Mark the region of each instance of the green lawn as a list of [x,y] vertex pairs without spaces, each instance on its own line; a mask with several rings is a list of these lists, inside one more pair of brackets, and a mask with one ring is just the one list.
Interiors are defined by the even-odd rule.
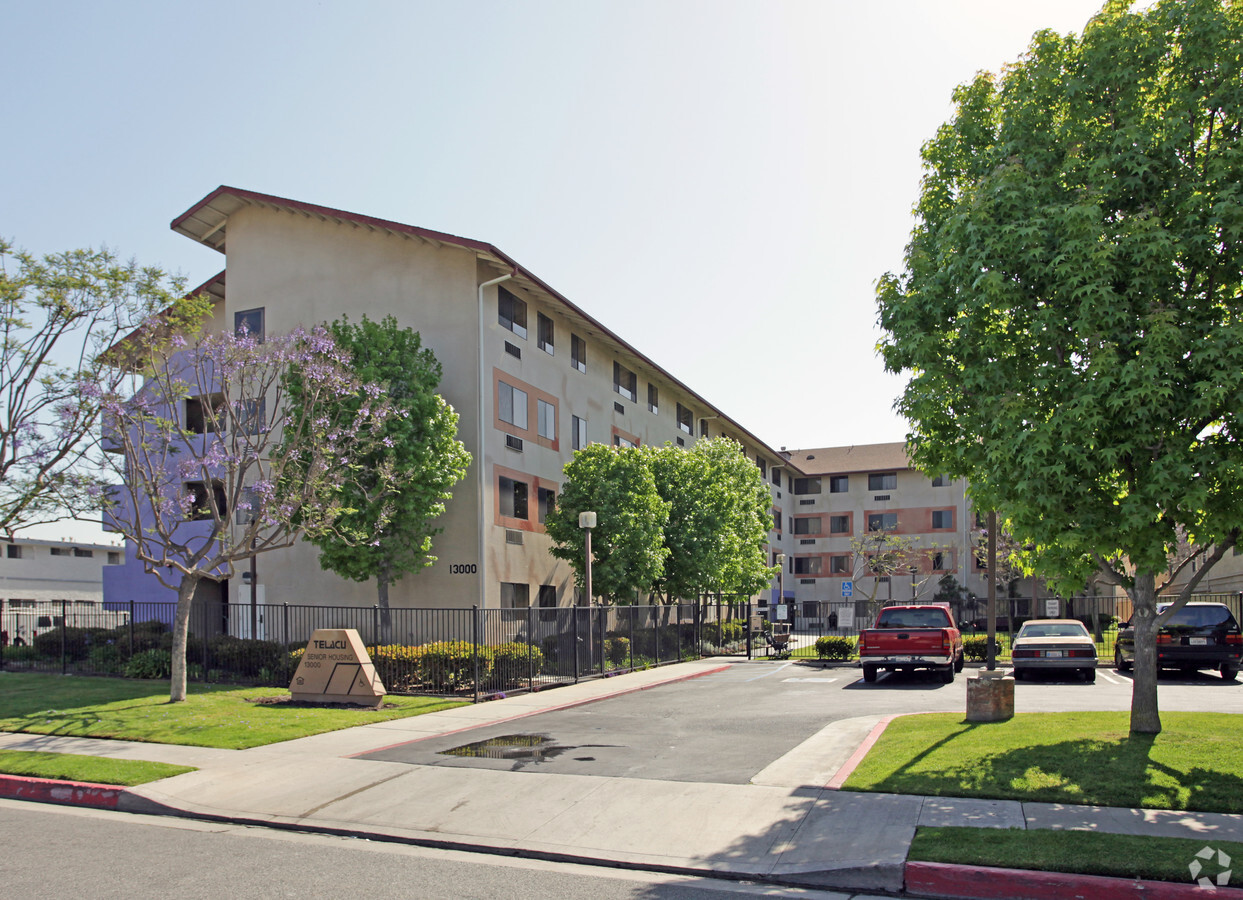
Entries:
[[354,726],[402,718],[464,705],[461,701],[391,695],[385,699],[393,708],[373,710],[258,704],[257,698],[288,697],[287,690],[275,688],[238,688],[191,684],[186,702],[168,703],[169,682],[5,672],[0,674],[0,731],[120,739],[232,749],[244,749]]
[[[938,862],[1190,883],[1190,864],[1207,843],[1234,859],[1243,859],[1243,844],[1210,839],[1153,838],[1092,832],[969,828],[919,828],[907,858],[911,861]],[[1202,862],[1202,874],[1213,879],[1220,869],[1216,858]]]
[[133,786],[193,771],[192,767],[141,760],[118,759],[81,755],[8,750],[0,750],[0,774],[28,776],[50,779],[75,781],[118,786]]
[[956,713],[904,716],[893,721],[843,787],[849,790],[1006,799],[1095,805],[1243,813],[1243,741],[1239,740],[1240,717],[1232,714],[1163,712],[1163,732],[1155,736],[1130,736],[1127,712],[1080,712],[1072,713],[1019,714],[1007,722],[969,723]]

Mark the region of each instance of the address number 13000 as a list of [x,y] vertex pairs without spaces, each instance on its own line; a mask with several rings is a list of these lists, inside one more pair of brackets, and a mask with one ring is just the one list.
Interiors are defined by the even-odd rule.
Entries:
[[477,574],[477,564],[450,564],[449,569],[450,574]]

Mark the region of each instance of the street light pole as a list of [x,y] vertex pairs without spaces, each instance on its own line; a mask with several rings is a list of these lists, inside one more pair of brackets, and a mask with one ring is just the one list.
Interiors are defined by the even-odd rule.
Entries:
[[585,605],[590,606],[592,597],[592,565],[591,532],[597,523],[597,513],[593,511],[580,512],[579,525],[585,532]]

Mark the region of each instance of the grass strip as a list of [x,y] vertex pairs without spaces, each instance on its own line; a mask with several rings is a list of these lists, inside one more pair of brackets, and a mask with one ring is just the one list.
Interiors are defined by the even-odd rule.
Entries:
[[385,708],[373,710],[255,702],[272,698],[288,699],[289,691],[276,688],[243,688],[191,684],[186,702],[168,702],[169,682],[20,673],[0,673],[0,731],[130,740],[231,749],[244,749],[355,726],[403,718],[464,705],[461,701],[419,697],[387,696]]
[[[1194,883],[1190,867],[1193,861],[1200,860],[1199,874],[1214,880],[1222,869],[1216,850],[1233,859],[1243,859],[1243,844],[1206,838],[1164,838],[1077,831],[1067,831],[947,827],[917,829],[908,857],[909,861],[934,862],[1188,883]],[[1214,852],[1207,858],[1197,857],[1207,845]]]
[[1158,735],[1130,735],[1128,712],[1021,713],[1002,723],[969,723],[959,713],[908,715],[894,720],[844,785],[844,789],[938,796],[971,797],[1110,806],[1234,813],[1243,812],[1243,743],[1238,740],[1240,716],[1225,713],[1163,712],[1163,731]]
[[92,756],[32,751],[0,750],[0,774],[16,775],[58,780],[66,780],[118,786],[134,786],[193,771],[193,767],[142,760],[121,759]]

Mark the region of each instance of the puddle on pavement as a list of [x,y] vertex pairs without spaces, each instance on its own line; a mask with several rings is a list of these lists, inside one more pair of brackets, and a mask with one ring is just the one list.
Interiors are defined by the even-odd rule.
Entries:
[[474,758],[486,758],[510,760],[526,760],[538,762],[554,758],[572,748],[556,745],[548,735],[538,734],[515,734],[501,736],[440,751],[440,755]]

